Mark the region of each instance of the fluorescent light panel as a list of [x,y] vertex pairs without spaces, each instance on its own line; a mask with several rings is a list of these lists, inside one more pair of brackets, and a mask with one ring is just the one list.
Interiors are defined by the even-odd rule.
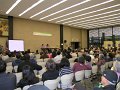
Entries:
[[[106,8],[104,8],[94,11],[82,14],[68,18],[58,21],[56,22],[61,22],[71,19],[75,18],[86,15],[97,12],[101,11],[115,7],[120,6],[120,4],[116,4],[118,5],[111,6]],[[52,20],[47,20],[50,21]]]
[[[81,27],[82,26],[86,27],[85,26],[87,27],[94,26],[98,27],[96,26],[102,26],[109,25],[118,24],[120,21],[118,20],[119,21],[109,23],[97,24],[88,25],[78,25],[79,28],[79,26]],[[73,26],[77,26],[77,25],[73,25]]]
[[36,6],[44,1],[45,0],[40,0],[34,4],[30,7],[20,14],[18,15],[21,16],[32,9],[32,8],[36,7]]
[[115,23],[116,24],[117,24],[119,20],[118,21],[110,23],[97,24],[87,25],[72,25],[75,26],[82,26],[86,27],[95,26],[100,26],[101,25],[102,26]]
[[81,2],[71,6],[63,9],[54,13],[53,13],[42,18],[39,19],[41,20],[54,15],[64,11],[72,8],[80,5],[85,3],[89,1],[92,1],[90,0],[85,0]]
[[63,24],[72,22],[81,20],[93,17],[102,15],[111,13],[115,12],[120,11],[120,9],[118,9],[116,10],[107,12],[98,14],[91,16],[87,17],[74,20],[66,22],[63,23]]
[[19,3],[23,0],[17,0],[8,10],[6,13],[7,14],[9,14]]
[[[94,5],[83,9],[75,11],[71,13],[66,14],[55,18],[49,20],[47,21],[51,21],[64,17],[75,13],[86,10],[94,7],[102,5],[113,1],[114,0],[108,0],[110,1],[103,2],[99,4]],[[84,15],[78,15],[73,17],[72,17],[58,21],[56,22],[59,22],[71,19],[77,17],[82,16]],[[89,12],[88,14],[95,12],[97,12],[98,10],[97,11]],[[105,8],[107,9],[108,8],[112,8],[113,6],[109,7]],[[87,14],[88,13],[84,14],[87,15]],[[115,5],[114,7],[116,7]],[[100,11],[101,11],[100,9],[99,12]]]
[[52,36],[52,34],[43,33],[37,32],[33,32],[33,35],[44,36]]
[[[108,21],[109,20],[110,21],[115,19],[120,18],[120,16],[111,18],[103,19],[102,19],[95,21],[84,23],[76,24],[74,25],[86,24],[92,24],[96,22],[97,23],[101,21],[103,22],[107,20]],[[70,23],[69,25],[71,25]],[[73,24],[72,23],[72,25],[73,25]]]
[[37,13],[30,17],[31,18],[35,17],[35,16],[39,15],[44,12],[50,9],[63,3],[67,1],[68,0],[64,0],[60,1],[60,2],[53,5]]
[[106,24],[110,24],[108,23],[113,22],[120,21],[120,19],[115,19],[117,20],[113,20],[101,22],[97,23],[85,24],[78,24],[78,27],[80,25],[84,25],[82,26],[87,25],[85,26],[90,25],[95,25]]
[[119,15],[120,13],[116,14],[114,14],[110,15],[97,18],[91,19],[86,20],[79,22],[70,23],[70,25],[76,24],[84,22],[93,21],[95,20],[104,18],[114,16]]

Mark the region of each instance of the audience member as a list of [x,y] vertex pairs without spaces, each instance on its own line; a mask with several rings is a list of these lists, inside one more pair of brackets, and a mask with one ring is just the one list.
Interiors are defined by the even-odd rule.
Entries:
[[36,77],[33,71],[30,66],[27,65],[23,67],[22,74],[23,78],[18,82],[17,87],[18,89],[19,87],[22,88],[27,85],[31,85],[39,82],[39,78]]
[[30,58],[29,54],[25,54],[23,60],[24,58],[23,62],[18,65],[17,73],[18,72],[22,72],[22,70],[25,65],[29,65],[33,70],[41,70],[42,68],[42,66],[35,64],[37,63],[32,63],[30,62]]
[[116,85],[118,80],[118,76],[117,75],[114,71],[108,70],[106,71],[104,71],[102,76],[101,79],[101,84],[103,84],[99,86],[94,88],[94,90],[116,90]]
[[91,57],[87,55],[85,58],[86,62],[85,64],[87,69],[87,70],[91,70],[92,68]]
[[16,56],[17,59],[13,61],[12,60],[12,64],[13,68],[15,66],[17,66],[22,63],[21,57],[20,53],[17,53]]
[[42,76],[42,80],[43,82],[47,80],[50,80],[57,79],[58,75],[59,77],[59,73],[56,69],[56,65],[55,62],[51,59],[47,61],[46,64],[46,72],[44,72]]
[[85,63],[84,65],[85,61],[85,58],[83,56],[78,58],[78,62],[75,63],[72,69],[73,69],[73,72],[75,72],[83,70],[87,70]]
[[59,74],[60,77],[67,74],[73,73],[72,69],[70,67],[70,63],[68,59],[67,58],[63,58],[60,63],[60,69],[61,67]]
[[7,73],[5,72],[6,70],[6,65],[5,61],[1,60],[0,61],[0,90],[14,90],[16,87],[16,76],[15,75],[11,73]]
[[59,52],[58,50],[57,55],[58,56],[54,57],[54,61],[57,65],[58,64],[61,62],[62,56],[60,50]]

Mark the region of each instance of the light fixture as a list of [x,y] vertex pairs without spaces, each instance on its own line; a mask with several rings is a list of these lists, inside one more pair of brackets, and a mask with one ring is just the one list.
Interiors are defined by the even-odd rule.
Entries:
[[[47,21],[52,21],[66,16],[77,13],[78,12],[86,10],[91,8],[105,4],[113,1],[114,0],[108,0],[110,1],[103,2],[89,7],[78,10],[71,13],[66,14],[52,19],[51,19]],[[66,19],[64,19],[56,22],[59,22],[71,19],[72,18],[75,18],[73,17]],[[88,12],[91,13],[93,12]],[[110,8],[109,6],[108,8]],[[76,15],[75,17],[77,17]],[[96,12],[97,12],[97,11],[96,10]]]
[[113,19],[115,20],[105,21],[97,23],[93,23],[87,24],[88,23],[84,24],[77,24],[80,25],[87,25],[85,26],[90,25],[98,24],[99,25],[103,23],[103,24],[107,24],[111,22],[120,21],[120,19]]
[[39,19],[41,20],[54,15],[64,11],[72,8],[85,3],[89,1],[92,1],[90,0],[85,0],[81,2],[71,6],[63,9],[51,14],[46,16],[42,18]]
[[32,8],[36,7],[36,6],[44,1],[45,0],[40,0],[34,4],[30,7],[20,14],[18,15],[21,16],[32,9]]
[[91,27],[92,25],[92,27],[96,26],[94,27],[103,26],[108,25],[106,26],[111,25],[115,24],[115,25],[119,23],[120,21],[118,20],[119,21],[109,23],[97,24],[93,23],[95,24],[89,25],[74,25],[72,26],[76,26],[80,27],[78,26],[82,27],[81,26]]
[[[115,7],[120,6],[120,4],[116,4],[118,5],[111,6],[106,8],[104,8],[94,11],[82,14],[68,18],[60,20],[61,21],[57,21],[57,22],[61,22],[71,19],[82,16],[86,15],[97,12],[101,11]],[[55,20],[55,18],[53,19],[47,20],[50,21]],[[60,18],[60,17],[59,16],[59,18]]]
[[8,10],[6,13],[7,14],[9,14],[19,3],[23,0],[17,0]]
[[93,17],[102,15],[111,13],[115,12],[120,11],[120,9],[118,9],[116,10],[107,12],[98,14],[96,15],[91,16],[83,18],[77,19],[71,21],[65,22],[63,24],[72,22],[81,20]]
[[50,9],[63,3],[68,0],[64,0],[60,1],[60,2],[53,5],[37,13],[31,16],[30,18],[32,18],[38,15],[39,15],[44,12]]
[[113,16],[119,15],[120,13],[116,14],[114,14],[110,15],[97,18],[85,20],[80,22],[70,23],[70,25],[76,24],[84,22],[93,21],[99,19],[105,18]]
[[44,33],[37,32],[33,32],[33,35],[44,36],[52,36],[52,34]]
[[[101,21],[103,22],[107,20],[107,21],[110,20],[108,21],[114,20],[118,18],[120,18],[120,16],[116,17],[104,19],[97,20],[89,22],[82,23],[78,24],[74,24],[74,25],[78,25],[85,24],[92,24],[96,22],[97,23]],[[73,25],[73,24],[69,24],[69,25]]]

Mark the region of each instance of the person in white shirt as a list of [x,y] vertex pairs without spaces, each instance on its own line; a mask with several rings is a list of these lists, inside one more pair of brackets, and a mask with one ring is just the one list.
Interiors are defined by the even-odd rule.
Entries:
[[57,65],[58,64],[61,62],[62,56],[60,50],[59,52],[58,50],[57,55],[58,56],[54,57],[54,61]]

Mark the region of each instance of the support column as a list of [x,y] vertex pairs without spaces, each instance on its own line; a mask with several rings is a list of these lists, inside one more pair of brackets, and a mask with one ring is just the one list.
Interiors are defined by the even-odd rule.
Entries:
[[9,31],[8,34],[9,32],[8,40],[12,40],[13,38],[13,16],[8,16],[8,27],[9,25],[8,30]]
[[89,50],[89,30],[87,30],[87,47]]
[[60,47],[63,51],[63,25],[60,25]]

